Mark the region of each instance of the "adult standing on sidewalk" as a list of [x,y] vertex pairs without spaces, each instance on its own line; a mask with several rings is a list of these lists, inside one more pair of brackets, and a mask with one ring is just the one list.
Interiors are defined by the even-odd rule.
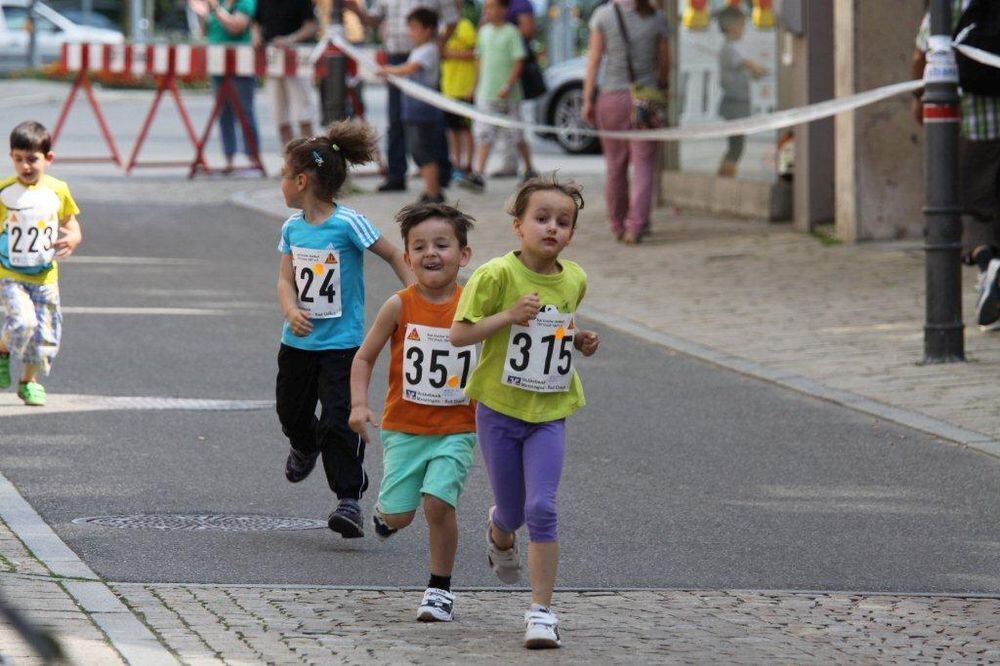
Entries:
[[[595,11],[590,22],[590,41],[584,81],[584,119],[604,130],[631,130],[631,83],[626,52],[631,56],[636,84],[667,88],[669,84],[670,62],[667,20],[648,0],[614,0]],[[611,228],[617,239],[629,244],[637,244],[648,227],[656,172],[657,143],[653,141],[611,139],[601,138],[606,167],[605,198]],[[604,70],[600,94],[594,101],[598,70],[603,61]],[[617,12],[620,12],[627,36],[623,35]],[[631,187],[628,172],[630,163],[633,171]]]
[[[354,12],[368,25],[383,25],[383,45],[387,53],[388,65],[398,65],[406,62],[413,47],[408,31],[407,18],[415,9],[423,7],[434,11],[439,16],[442,28],[438,38],[439,45],[443,45],[450,37],[458,21],[459,15],[454,0],[375,0],[370,12],[365,8],[362,0],[345,0],[345,7]],[[402,119],[402,95],[397,87],[390,85],[387,105],[388,121],[388,175],[386,181],[378,187],[378,191],[404,191],[406,187],[407,155],[406,150],[406,131]],[[449,184],[452,170],[443,125],[433,138],[442,188]]]
[[[963,262],[979,267],[977,311],[977,324],[984,326],[992,325],[1000,319],[1000,209],[1000,74],[985,65],[971,63],[971,68],[984,67],[980,76],[993,83],[977,84],[970,79],[967,64],[959,61],[959,71],[961,82],[960,95],[961,133],[959,147],[959,197],[963,212]],[[986,23],[1000,19],[1000,11],[991,7],[994,3],[980,0],[952,0],[952,30],[977,22]],[[913,78],[923,78],[930,35],[930,17],[928,12],[924,17],[917,34],[913,63]],[[915,92],[913,108],[917,123],[923,124],[922,89]],[[1000,44],[994,36],[991,43],[978,43],[979,47],[995,53],[1000,52]],[[963,16],[967,10],[978,15]]]
[[[318,25],[311,0],[259,0],[253,19],[253,41],[256,46],[290,47],[302,42],[310,41],[315,37]],[[269,93],[282,147],[295,137],[294,120],[297,124],[298,136],[312,136],[316,104],[312,92],[312,85],[310,79],[292,75],[266,76],[266,87]]]
[[[202,21],[207,42],[214,45],[252,44],[251,22],[256,10],[256,0],[188,0],[188,5]],[[254,108],[256,78],[252,76],[235,76],[230,79],[236,94],[249,129],[244,136],[244,151],[253,166],[259,166],[259,136]],[[233,171],[236,149],[236,114],[228,100],[223,99],[219,121],[227,172]],[[212,76],[213,92],[217,95],[224,77]]]

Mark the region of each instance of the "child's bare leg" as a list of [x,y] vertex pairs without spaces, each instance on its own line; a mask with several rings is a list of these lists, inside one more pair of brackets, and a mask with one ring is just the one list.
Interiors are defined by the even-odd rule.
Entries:
[[550,608],[557,570],[559,555],[559,541],[550,542],[530,542],[528,546],[528,563],[532,593],[532,602]]
[[382,514],[382,519],[384,523],[394,530],[398,530],[406,527],[411,523],[415,515],[416,511],[409,511],[409,512],[390,514]]
[[458,168],[461,168],[461,146],[459,130],[449,129],[446,131],[449,153],[449,158],[453,164]]
[[516,534],[500,530],[495,524],[491,524],[491,538],[495,546],[500,550],[508,550],[513,547]]
[[437,162],[432,161],[420,168],[421,175],[423,179],[425,192],[431,196],[436,196],[440,195],[439,168]]
[[0,342],[0,353],[4,354],[9,353],[9,348],[2,342]]
[[486,142],[481,142],[478,147],[476,168],[476,172],[480,174],[484,173],[487,162],[490,154],[491,144]]
[[517,150],[521,157],[525,165],[525,169],[529,172],[534,171],[529,144],[523,140],[517,144]]
[[430,561],[430,573],[437,576],[450,577],[452,573],[458,542],[458,532],[456,512],[453,506],[431,495],[425,495],[423,504],[425,516],[429,529]]
[[460,146],[460,159],[462,159],[466,169],[471,171],[474,157],[474,143],[471,131],[467,129],[460,131],[458,135]]

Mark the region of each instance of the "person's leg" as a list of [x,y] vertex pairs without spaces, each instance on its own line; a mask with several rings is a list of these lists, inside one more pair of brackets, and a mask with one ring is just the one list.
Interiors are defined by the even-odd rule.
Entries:
[[260,151],[259,134],[256,118],[255,107],[256,77],[242,76],[233,78],[239,100],[246,123],[246,127],[237,119],[240,126],[240,133],[243,139],[245,153],[252,163],[259,160]]
[[291,450],[286,466],[286,476],[293,482],[301,481],[311,470],[319,454],[317,435],[318,422],[315,411],[318,399],[317,380],[319,371],[318,352],[302,350],[282,344],[277,357],[278,369],[276,384],[276,409],[283,433],[288,438]]
[[[386,185],[391,185],[400,189],[405,189],[407,165],[406,142],[405,128],[402,121],[402,94],[394,85],[388,85],[388,104],[387,108],[388,120],[388,148],[387,152],[388,170]],[[389,65],[396,65],[404,63],[407,58],[407,54],[388,54]]]
[[320,353],[320,370],[318,378],[318,393],[321,406],[317,436],[329,485],[339,499],[359,500],[368,486],[368,478],[363,468],[365,444],[359,435],[350,429],[348,422],[350,411],[350,369],[356,349],[346,350],[328,350]]
[[272,114],[278,129],[279,138],[282,148],[294,138],[291,124],[289,118],[289,96],[284,77],[267,76],[265,80],[265,89],[271,102]]
[[494,498],[495,504],[492,521],[491,539],[494,545],[501,550],[508,550],[514,545],[514,533],[524,523],[525,483],[522,461],[522,439],[525,423],[491,410],[480,403],[476,409],[476,416],[478,439]]
[[62,318],[60,308],[59,288],[57,284],[49,285],[26,285],[26,289],[33,304],[36,326],[29,342],[22,355],[23,366],[20,384],[36,383],[38,373],[48,374],[52,363],[58,353],[61,339]]
[[439,164],[435,162],[431,161],[420,167],[420,171],[424,186],[424,192],[430,198],[436,198],[441,196],[441,186],[439,174]]
[[425,448],[430,458],[427,464],[421,489],[424,500],[424,510],[430,533],[430,575],[450,578],[457,546],[458,535],[455,509],[471,467],[476,439],[475,433],[467,432],[426,438]]
[[430,133],[430,146],[433,158],[436,163],[436,176],[439,182],[438,192],[443,189],[447,188],[450,184],[452,175],[452,162],[449,156],[448,149],[448,145],[443,122],[439,120],[431,125],[428,129]]
[[650,216],[657,169],[657,158],[658,144],[653,141],[628,141],[630,160],[632,167],[632,180],[629,195],[629,208],[625,223],[625,242],[637,242],[645,228]]
[[301,137],[310,137],[314,135],[313,127],[316,105],[311,82],[305,78],[291,76],[284,79],[291,105],[296,110],[293,118],[297,119],[299,135]]
[[475,147],[471,130],[467,120],[465,126],[459,131],[461,163],[464,171],[468,172],[472,170],[474,151]]
[[[218,118],[221,139],[227,170],[232,170],[236,147],[236,138],[233,112],[227,95],[223,95],[220,102],[220,110]],[[223,77],[219,76],[212,76],[212,86],[213,94],[218,96],[222,87]]]
[[[628,197],[629,185],[628,172],[629,158],[628,141],[601,137],[601,143],[606,167],[604,192],[609,224],[615,236],[620,239],[625,231],[625,222],[628,211]],[[614,91],[600,94],[597,99],[596,118],[598,128],[604,130],[625,130],[630,128],[630,115],[631,97],[629,91]]]
[[[424,436],[383,429],[381,435],[383,472],[375,514],[376,534],[384,540],[411,523],[421,502],[421,487],[423,483],[427,457]],[[388,529],[379,529],[380,522]]]
[[425,495],[423,504],[425,517],[428,523],[429,535],[430,563],[430,575],[451,578],[458,542],[458,528],[455,508],[447,503],[431,495]]
[[557,504],[558,489],[563,463],[565,444],[565,420],[560,420],[535,425],[525,441],[523,451],[523,464],[526,496],[525,505],[525,518],[529,531],[528,562],[531,580],[533,602],[549,608],[555,583],[559,554]]

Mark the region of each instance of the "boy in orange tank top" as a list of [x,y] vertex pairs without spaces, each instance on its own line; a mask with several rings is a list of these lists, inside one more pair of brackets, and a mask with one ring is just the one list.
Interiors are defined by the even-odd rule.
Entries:
[[430,580],[418,610],[419,621],[452,621],[455,596],[451,593],[451,574],[457,548],[458,531],[455,508],[472,461],[475,438],[475,407],[464,394],[465,383],[476,364],[476,346],[454,347],[447,339],[462,289],[456,282],[459,269],[468,263],[472,254],[466,240],[473,219],[449,205],[427,202],[404,207],[397,216],[405,248],[405,259],[418,281],[390,297],[379,312],[354,359],[351,376],[352,407],[349,426],[368,442],[367,424],[379,426],[367,402],[372,369],[386,342],[391,340],[388,389],[382,417],[383,477],[373,520],[377,536],[384,540],[410,523],[422,502],[429,529],[430,553]]

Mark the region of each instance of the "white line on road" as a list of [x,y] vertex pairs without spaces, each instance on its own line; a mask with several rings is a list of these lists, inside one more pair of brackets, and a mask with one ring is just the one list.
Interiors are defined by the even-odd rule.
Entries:
[[6,477],[0,472],[0,518],[33,555],[56,576],[73,578],[61,583],[81,608],[106,635],[114,648],[131,664],[177,664],[176,660],[145,625],[124,605],[114,593],[61,539],[23,497]]
[[191,411],[251,411],[273,408],[274,402],[267,400],[233,400],[163,397],[86,395],[72,394],[49,394],[47,405],[43,407],[31,407],[24,405],[14,393],[2,393],[0,397],[0,416],[19,416],[23,415],[44,416],[56,413],[68,413],[102,411],[146,410],[157,411],[168,410]]
[[65,260],[66,263],[79,264],[122,265],[133,265],[137,267],[143,267],[151,265],[166,265],[170,266],[191,265],[206,265],[212,263],[205,260],[185,258],[174,258],[131,256],[106,256],[75,255]]
[[62,308],[62,312],[66,314],[103,315],[127,315],[150,316],[156,315],[175,316],[230,316],[240,314],[256,314],[264,309],[231,308],[190,308],[168,307],[110,307],[88,306],[67,306]]

